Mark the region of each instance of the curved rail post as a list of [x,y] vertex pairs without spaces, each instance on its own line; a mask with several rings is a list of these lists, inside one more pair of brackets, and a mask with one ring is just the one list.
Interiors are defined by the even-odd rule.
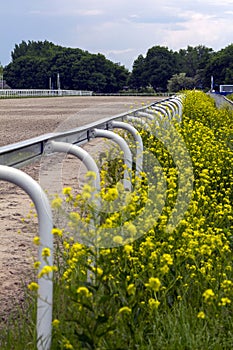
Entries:
[[138,124],[138,126],[140,126],[146,130],[150,130],[151,129],[148,123],[138,117],[131,116],[127,116],[126,119],[127,120],[130,122]]
[[178,113],[180,116],[181,118],[182,112],[182,107],[183,107],[182,103],[182,99],[179,97],[175,98],[174,99],[173,97],[172,102],[176,104],[178,108]]
[[169,118],[170,120],[175,117],[176,111],[174,106],[171,102],[170,100],[165,103],[161,103],[161,105],[169,108],[170,112]]
[[111,123],[113,128],[121,128],[126,130],[130,132],[134,138],[136,143],[136,176],[139,176],[143,169],[143,144],[142,139],[139,133],[136,128],[129,124],[124,122],[112,121],[112,123]]
[[160,102],[159,107],[160,107],[165,109],[169,120],[171,120],[172,116],[171,106],[170,108],[169,104],[169,101],[164,101],[166,102]]
[[179,114],[179,109],[177,104],[176,103],[175,104],[173,100],[169,100],[169,106],[172,110],[173,112],[173,116],[172,114],[173,118],[176,114]]
[[[53,236],[51,232],[53,226],[51,209],[46,195],[38,183],[28,175],[20,170],[6,166],[0,164],[0,179],[6,181],[10,182],[22,188],[27,193],[34,203],[38,216],[39,232],[40,242],[39,249],[40,271],[46,265],[53,266]],[[37,350],[49,350],[51,345],[52,315],[53,289],[52,272],[46,278],[42,277],[38,279],[39,286],[37,304]],[[42,257],[42,251],[45,247],[50,249],[51,252],[46,263]]]
[[[71,154],[75,156],[81,160],[84,164],[86,166],[87,170],[94,172],[96,174],[96,178],[93,179],[93,186],[95,189],[94,193],[92,193],[92,199],[96,204],[99,209],[101,204],[99,198],[96,199],[95,196],[96,193],[100,192],[101,187],[100,184],[100,175],[99,170],[96,163],[89,153],[80,147],[76,145],[74,145],[64,142],[55,141],[51,141],[46,148],[50,151],[55,152],[63,152]],[[91,283],[90,273],[91,272],[87,271],[87,281]]]
[[179,106],[178,102],[179,102],[177,98],[172,98],[169,100],[169,104],[170,103],[174,106],[176,113],[179,113]]
[[96,163],[89,153],[80,147],[76,145],[73,145],[69,143],[56,141],[52,141],[48,144],[47,149],[50,151],[59,152],[63,152],[71,154],[79,158],[84,164],[89,171],[93,171],[96,175],[96,177],[93,181],[93,186],[97,189],[95,190],[100,191],[100,175],[99,170],[96,164]]
[[152,120],[152,121],[156,119],[157,120],[162,121],[164,118],[164,113],[163,113],[160,111],[154,108],[151,108],[154,106],[149,107],[152,109],[148,110],[148,114],[149,112],[152,117],[152,118],[149,119]]
[[131,183],[129,179],[131,178],[128,169],[131,171],[132,169],[132,155],[128,145],[124,139],[112,131],[99,129],[95,128],[94,130],[93,128],[91,133],[93,137],[102,137],[110,139],[114,141],[119,145],[122,150],[124,154],[124,162],[126,166],[126,168],[124,171],[124,188],[127,190],[131,190]]
[[174,118],[180,123],[181,122],[181,118],[182,110],[181,111],[179,103],[177,101],[171,100],[170,102],[170,106],[172,106],[174,110],[173,117]]
[[[146,122],[142,119],[138,117],[133,117],[129,116],[125,119],[127,120],[137,124],[143,128],[148,131],[151,131],[151,125]],[[163,119],[159,119],[156,114],[153,119],[154,125],[159,128],[168,128],[168,122],[165,118]],[[156,130],[155,129],[154,132],[156,136],[157,134]]]
[[170,112],[168,112],[166,107],[161,105],[156,105],[153,107],[152,105],[152,109],[159,111],[169,118]]
[[153,114],[148,111],[147,112],[141,111],[137,111],[139,112],[136,112],[135,116],[138,117],[145,117],[150,120],[153,120],[154,119],[152,115]]

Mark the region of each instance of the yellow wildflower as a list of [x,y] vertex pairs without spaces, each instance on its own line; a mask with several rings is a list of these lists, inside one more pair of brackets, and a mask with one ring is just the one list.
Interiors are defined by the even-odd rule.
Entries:
[[221,299],[221,303],[220,301],[219,306],[226,306],[226,305],[231,303],[231,300],[229,298],[225,297],[224,297],[222,298]]
[[207,302],[211,301],[214,297],[215,295],[212,289],[207,289],[203,294],[203,295],[205,302]]
[[233,282],[230,280],[225,280],[221,283],[221,287],[226,291],[230,291],[233,285]]
[[145,284],[145,286],[151,289],[156,292],[159,291],[161,284],[161,283],[159,279],[160,278],[151,277],[150,279],[149,277],[149,282]]
[[99,267],[96,268],[97,275],[99,275],[99,276],[103,275],[103,270]]
[[77,289],[77,293],[81,296],[87,297],[88,298],[92,296],[92,294],[87,287],[80,287]]
[[59,209],[61,207],[62,203],[62,199],[59,197],[57,197],[53,199],[51,203],[51,207],[54,209]]
[[44,276],[45,275],[49,276],[48,275],[55,269],[51,266],[45,265],[47,266],[44,266],[41,270],[38,275],[38,278],[40,278]]
[[93,171],[89,171],[86,173],[86,177],[93,178],[95,180],[97,177],[96,173]]
[[137,232],[137,230],[135,226],[132,222],[125,222],[124,224],[124,228],[126,228],[129,233],[134,236]]
[[31,282],[28,286],[28,288],[32,291],[36,291],[40,288],[39,287],[38,283],[34,282]]
[[134,295],[136,290],[135,285],[133,284],[129,284],[127,288],[127,291],[129,295]]
[[55,328],[57,328],[59,326],[60,322],[58,319],[54,319],[52,322],[52,326]]
[[131,308],[130,308],[126,306],[125,306],[121,308],[120,308],[118,312],[119,312],[119,314],[123,313],[126,314],[130,314],[132,312]]
[[70,342],[67,338],[64,338],[63,341],[63,345],[64,349],[71,350],[73,350],[74,349],[71,343]]
[[37,236],[36,235],[33,239],[33,243],[36,245],[40,245],[40,238]]
[[34,265],[34,269],[39,269],[39,268],[41,264],[41,262],[40,261],[36,261],[35,263],[34,261],[33,267]]
[[173,264],[173,260],[170,254],[163,254],[162,259],[162,261],[166,261],[167,265],[172,265]]
[[168,273],[169,272],[169,268],[167,264],[166,264],[160,268],[160,271],[164,274]]
[[70,187],[67,187],[63,188],[62,192],[65,196],[66,195],[70,196],[71,194],[71,192],[72,188]]
[[49,257],[50,255],[50,249],[48,248],[43,248],[42,253],[42,257]]
[[53,228],[51,232],[52,234],[56,236],[60,236],[61,238],[63,231],[63,230],[57,228]]
[[114,237],[113,240],[114,243],[119,244],[119,245],[123,243],[123,238],[120,236],[118,235]]
[[201,311],[197,314],[197,318],[204,319],[205,317],[205,313],[202,311]]
[[158,308],[160,304],[161,303],[157,300],[153,298],[150,298],[149,301],[149,305],[151,309],[158,309]]
[[117,199],[119,194],[117,188],[109,188],[106,193],[105,193],[103,197],[104,199],[104,200],[108,201],[112,201]]
[[128,254],[129,254],[133,251],[133,247],[130,245],[126,244],[124,247],[124,251]]
[[79,223],[81,219],[80,215],[76,212],[71,212],[69,215],[70,220],[74,223]]

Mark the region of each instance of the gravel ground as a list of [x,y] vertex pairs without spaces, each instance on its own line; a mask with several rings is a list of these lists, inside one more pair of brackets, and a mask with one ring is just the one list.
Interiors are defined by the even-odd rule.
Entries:
[[226,100],[225,100],[224,96],[214,93],[210,93],[210,95],[213,99],[214,98],[216,105],[219,109],[221,107],[225,107],[227,106],[232,109],[233,107],[233,103],[229,102]]
[[[0,146],[9,144],[27,139],[47,133],[68,130],[108,117],[120,114],[134,108],[139,108],[143,104],[148,104],[159,99],[155,97],[97,97],[72,97],[16,99],[0,100]],[[1,210],[0,221],[0,323],[7,320],[9,312],[22,305],[24,298],[24,287],[29,281],[32,268],[33,257],[36,257],[36,250],[32,243],[33,236],[37,234],[37,220],[34,216],[35,211],[31,206],[31,202],[28,196],[19,188],[9,183],[0,181],[0,206]],[[62,174],[58,181],[62,182],[62,186],[73,186],[78,189],[85,170],[78,160],[68,156],[63,159]],[[41,161],[22,169],[36,180],[38,181],[41,168]],[[102,143],[96,140],[84,146],[93,156],[101,149]],[[56,191],[57,183],[52,181],[47,181],[45,189],[51,194]],[[42,179],[45,180],[45,174]]]
[[63,131],[88,124],[106,117],[113,116],[127,111],[133,108],[139,108],[142,103],[147,104],[154,101],[159,98],[127,96],[123,97],[94,97],[84,97],[68,97],[42,98],[14,99],[0,100],[0,121],[1,125],[0,134],[0,146],[6,145],[15,142],[21,141],[32,137],[56,131]]

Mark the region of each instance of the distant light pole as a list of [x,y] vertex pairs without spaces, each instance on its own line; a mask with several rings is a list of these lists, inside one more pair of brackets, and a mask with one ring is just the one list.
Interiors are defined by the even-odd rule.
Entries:
[[3,90],[4,86],[3,71],[3,67],[0,62],[0,73],[1,87]]
[[214,90],[214,79],[212,74],[211,79],[211,92],[215,91]]
[[60,75],[61,74],[57,73],[57,88],[59,91],[61,87],[60,86]]

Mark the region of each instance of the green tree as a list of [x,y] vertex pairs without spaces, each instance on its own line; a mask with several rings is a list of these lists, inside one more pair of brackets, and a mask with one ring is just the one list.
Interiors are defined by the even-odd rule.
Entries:
[[179,54],[182,68],[185,73],[190,77],[195,77],[198,71],[204,69],[207,64],[208,63],[213,52],[214,51],[210,48],[206,47],[202,45],[200,45],[195,47],[189,46],[188,45],[187,49],[183,49],[179,50]]
[[212,55],[211,59],[207,65],[205,69],[205,72],[206,82],[210,82],[211,75],[212,77],[213,75],[216,89],[218,85],[223,84],[233,84],[233,59],[232,61],[233,53],[233,44],[231,44],[217,52]]
[[20,45],[16,45],[12,53],[12,61],[9,65],[5,67],[5,74],[7,81],[12,88],[39,88],[44,89],[49,88],[49,79],[51,78],[54,88],[57,88],[56,84],[57,74],[60,73],[61,88],[66,89],[78,89],[91,90],[95,92],[116,92],[120,90],[125,86],[128,79],[129,73],[125,68],[106,59],[104,55],[100,54],[92,54],[86,51],[79,49],[65,48],[46,41],[42,42],[40,41],[36,42],[32,41],[27,42],[23,41]]
[[146,77],[145,58],[144,59],[143,55],[139,55],[137,59],[134,61],[133,66],[132,72],[129,79],[129,86],[130,88],[139,90],[145,88],[148,84],[148,82]]
[[195,78],[188,77],[187,78],[186,73],[178,73],[180,74],[175,74],[168,80],[168,84],[167,88],[169,92],[174,92],[174,93],[178,92],[182,90],[189,90],[194,88],[196,84]]
[[[195,79],[197,87],[202,89],[206,88],[206,82],[205,69],[211,58],[213,54],[213,49],[200,45],[195,47],[189,46],[185,49],[181,49],[178,54],[179,58],[178,57],[179,63],[179,69],[183,72],[185,72],[187,76]],[[209,82],[208,84],[207,86],[209,86]]]
[[147,81],[147,85],[151,84],[154,90],[158,92],[163,92],[167,90],[167,83],[168,79],[170,79],[173,74],[177,73],[177,63],[176,58],[172,50],[169,50],[167,47],[155,46],[148,50],[145,60],[145,74],[144,76]]

